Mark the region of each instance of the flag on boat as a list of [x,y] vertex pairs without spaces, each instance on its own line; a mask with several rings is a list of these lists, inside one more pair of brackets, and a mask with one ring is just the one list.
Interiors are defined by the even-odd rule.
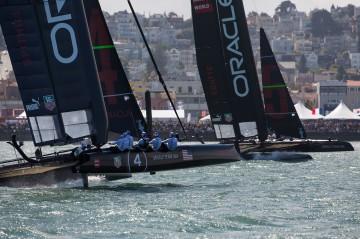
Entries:
[[193,160],[193,156],[191,150],[182,150],[183,155],[183,159],[186,161],[190,161]]

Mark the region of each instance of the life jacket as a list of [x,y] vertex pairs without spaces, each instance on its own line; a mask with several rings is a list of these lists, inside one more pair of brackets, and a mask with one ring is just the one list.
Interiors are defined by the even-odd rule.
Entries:
[[167,146],[170,151],[175,151],[177,149],[177,145],[178,141],[176,137],[172,137],[168,139],[167,142]]
[[156,137],[150,141],[150,145],[151,145],[154,151],[158,151],[160,149],[162,142],[161,138],[160,137]]
[[129,149],[131,149],[132,148],[134,143],[134,138],[130,135],[128,135],[126,136],[127,140]]

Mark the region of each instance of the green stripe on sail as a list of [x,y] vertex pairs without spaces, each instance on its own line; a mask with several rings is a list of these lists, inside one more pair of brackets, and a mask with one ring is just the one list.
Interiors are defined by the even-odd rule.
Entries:
[[263,88],[266,89],[275,89],[282,88],[286,88],[288,87],[284,84],[275,84],[277,85],[273,84],[275,85],[264,85]]
[[115,48],[115,46],[113,45],[100,45],[96,46],[93,46],[93,49],[96,50],[108,49]]

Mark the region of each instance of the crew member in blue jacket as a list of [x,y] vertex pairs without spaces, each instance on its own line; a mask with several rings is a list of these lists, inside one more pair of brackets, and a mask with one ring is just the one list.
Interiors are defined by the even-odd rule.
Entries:
[[175,151],[177,148],[178,144],[178,140],[175,133],[173,132],[171,132],[168,139],[163,142],[166,143],[167,147],[169,151]]
[[138,142],[137,147],[138,148],[141,150],[147,150],[149,145],[149,138],[147,136],[146,132],[142,132],[141,135],[141,137]]
[[155,132],[154,135],[154,137],[149,143],[151,147],[154,151],[159,151],[162,145],[162,141],[160,136],[159,133]]
[[127,146],[128,150],[134,149],[133,148],[134,140],[133,136],[132,136],[130,131],[129,130],[125,132],[126,136],[125,136],[127,140],[127,144],[128,144]]

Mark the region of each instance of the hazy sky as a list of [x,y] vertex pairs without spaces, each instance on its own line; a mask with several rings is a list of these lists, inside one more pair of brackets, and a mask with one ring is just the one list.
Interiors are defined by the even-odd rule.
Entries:
[[[144,13],[148,16],[148,13],[160,13],[172,11],[184,16],[186,18],[190,17],[191,14],[190,9],[190,0],[132,0],[135,10],[140,13]],[[345,6],[350,3],[360,7],[360,0],[292,0],[293,3],[296,4],[298,10],[308,12],[315,8],[322,8],[329,9],[332,4],[340,6]],[[266,12],[272,15],[274,13],[274,9],[284,0],[244,0],[245,7],[247,12],[254,10],[258,12]],[[103,10],[113,13],[115,11],[123,10],[128,9],[126,0],[100,0]]]

